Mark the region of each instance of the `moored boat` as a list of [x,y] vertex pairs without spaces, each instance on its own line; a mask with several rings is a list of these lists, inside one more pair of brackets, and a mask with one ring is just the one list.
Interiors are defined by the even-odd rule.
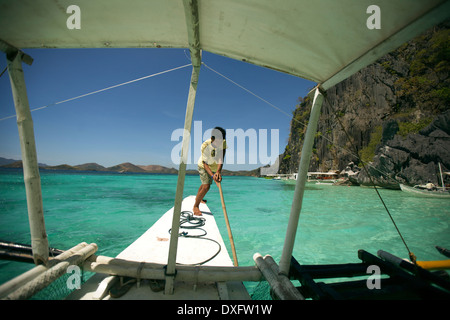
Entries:
[[[442,168],[440,163],[438,163],[439,170],[442,187],[438,187],[431,183],[430,182],[424,185],[416,185],[412,187],[403,184],[399,184],[402,191],[408,192],[414,194],[428,197],[443,198],[450,198],[450,189],[445,186],[443,173]],[[450,173],[445,172],[446,176]]]
[[421,196],[429,197],[442,198],[450,198],[450,190],[448,190],[440,188],[429,188],[425,186],[423,186],[417,185],[413,187],[402,184],[400,184],[400,187],[402,191]]
[[[290,270],[293,263],[293,250],[317,125],[326,91],[335,85],[427,29],[447,19],[450,11],[450,0],[414,1],[412,6],[410,0],[382,1],[383,12],[389,14],[383,17],[383,28],[373,21],[380,21],[380,8],[376,5],[348,0],[319,2],[291,0],[283,2],[283,6],[271,0],[251,1],[140,1],[126,2],[102,0],[83,2],[81,20],[74,24],[80,17],[80,8],[67,2],[25,0],[21,1],[1,1],[0,22],[0,48],[6,55],[18,122],[30,224],[32,255],[37,267],[0,288],[0,296],[9,299],[25,299],[65,273],[69,266],[82,265],[85,269],[96,273],[82,288],[68,297],[80,299],[89,298],[101,299],[111,297],[110,292],[119,282],[119,289],[115,296],[123,298],[188,299],[237,298],[234,294],[242,289],[240,282],[267,280],[278,299],[303,299],[314,289],[314,297],[342,297],[320,290],[322,285],[312,282],[310,273],[321,274],[321,270],[297,270],[298,277],[310,284],[310,290],[297,290],[289,280]],[[40,181],[32,120],[27,95],[22,62],[32,65],[33,59],[21,49],[34,48],[102,48],[106,47],[189,48],[192,68],[185,119],[185,123],[174,208],[116,258],[96,256],[97,245],[81,243],[53,259],[49,259]],[[192,120],[202,60],[202,50],[277,70],[314,81],[318,84],[311,92],[313,102],[303,145],[285,240],[279,265],[267,256],[254,255],[256,267],[237,267],[229,265],[230,261],[222,251],[216,254],[218,247],[205,241],[201,246],[184,245],[177,232],[166,235],[169,229],[178,229],[183,210],[182,199]],[[365,272],[370,265],[380,264],[389,272],[393,267],[361,251],[362,264],[357,266],[357,273]],[[211,226],[211,235],[216,232],[213,222],[205,211],[205,222]],[[357,281],[364,291],[370,293],[365,282]],[[120,290],[130,283],[134,283],[122,296]],[[331,275],[342,275],[333,265]],[[149,282],[151,290],[141,285],[144,279]],[[164,296],[158,281],[164,280]],[[401,273],[402,279],[410,280],[411,276]],[[203,266],[182,264],[197,264],[204,261]],[[393,271],[395,281],[399,272]],[[20,21],[19,17],[26,17],[26,21]],[[66,12],[76,12],[68,17]],[[218,237],[214,241],[221,243]]]
[[339,176],[337,171],[331,171],[327,172],[308,172],[307,177],[308,175],[308,182],[316,182],[316,184],[328,184],[330,185],[336,182]]

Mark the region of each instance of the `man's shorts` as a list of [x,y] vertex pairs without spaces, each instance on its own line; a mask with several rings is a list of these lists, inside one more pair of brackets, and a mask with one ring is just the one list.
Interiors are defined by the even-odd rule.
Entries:
[[208,174],[204,168],[198,167],[199,175],[200,175],[200,179],[202,184],[207,184],[211,185],[212,183],[212,177]]

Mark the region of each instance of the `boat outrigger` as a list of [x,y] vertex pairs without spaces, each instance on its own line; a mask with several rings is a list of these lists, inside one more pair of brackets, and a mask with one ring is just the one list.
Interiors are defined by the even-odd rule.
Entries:
[[[78,265],[97,273],[67,298],[78,299],[140,298],[157,299],[237,299],[248,298],[241,281],[267,281],[277,299],[325,299],[358,298],[354,293],[368,290],[364,281],[332,285],[317,283],[313,279],[361,275],[369,265],[378,265],[390,278],[382,281],[390,289],[373,291],[362,297],[369,298],[383,294],[387,297],[402,297],[407,293],[419,298],[449,298],[450,287],[448,280],[426,270],[383,254],[379,258],[360,250],[361,265],[303,266],[293,257],[293,250],[317,125],[325,93],[330,88],[419,34],[449,18],[450,0],[378,0],[374,1],[334,0],[313,1],[307,0],[246,0],[234,1],[212,0],[147,0],[125,1],[24,0],[20,1],[0,0],[0,49],[6,56],[14,101],[21,146],[31,237],[32,255],[36,268],[0,286],[0,297],[4,299],[26,299],[65,273],[70,265]],[[187,101],[181,156],[174,205],[156,224],[115,258],[96,256],[97,245],[81,243],[53,258],[49,257],[49,245],[45,228],[40,180],[32,119],[28,101],[22,62],[32,65],[33,58],[21,50],[30,48],[190,48],[192,73]],[[192,198],[182,200],[193,112],[202,62],[202,50],[210,52],[314,81],[318,85],[310,92],[313,102],[301,154],[291,210],[280,260],[278,264],[268,255],[254,254],[255,266],[243,267],[232,265],[207,207],[203,206],[206,229],[214,241],[202,241],[202,249],[190,255],[183,247],[186,239],[180,236],[180,223],[185,206]],[[139,284],[149,280],[154,291],[144,293]],[[133,286],[127,293],[120,292],[131,278]],[[296,288],[290,280],[298,278],[303,286]],[[190,265],[207,260],[202,266]],[[216,254],[216,242],[222,249]]]
[[[144,299],[161,300],[165,299],[190,300],[194,299],[213,300],[245,300],[251,298],[241,281],[227,281],[223,276],[232,271],[246,272],[249,277],[260,278],[260,273],[256,268],[246,267],[235,269],[215,221],[214,215],[204,203],[200,203],[201,217],[193,216],[192,209],[196,196],[189,196],[183,200],[178,244],[176,290],[173,295],[165,295],[163,291],[164,287],[165,269],[169,251],[169,239],[171,231],[174,208],[168,211],[148,230],[114,259],[103,257],[90,258],[85,265],[86,269],[93,271],[102,270],[109,271],[102,273],[98,273],[87,281],[81,289],[73,292],[67,299],[131,299],[135,300]],[[151,279],[147,285],[140,285],[141,279]],[[125,273],[128,280],[122,280]],[[118,276],[109,276],[122,274],[122,279]]]

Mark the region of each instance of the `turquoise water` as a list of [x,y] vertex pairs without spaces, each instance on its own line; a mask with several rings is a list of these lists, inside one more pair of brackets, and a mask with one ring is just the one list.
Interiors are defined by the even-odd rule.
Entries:
[[[57,172],[41,171],[41,178],[46,228],[51,247],[67,249],[81,242],[96,243],[99,247],[98,254],[115,256],[144,232],[164,213],[173,206],[177,179],[176,175],[114,174]],[[358,262],[357,249],[364,249],[374,254],[381,249],[406,258],[408,253],[383,206],[373,189],[360,187],[343,187],[308,184],[304,200],[294,252],[294,256],[303,264]],[[225,202],[232,230],[240,266],[253,265],[253,254],[259,251],[262,255],[271,254],[277,262],[281,256],[295,185],[280,181],[249,177],[233,177],[225,176],[222,184]],[[445,258],[434,249],[435,245],[450,248],[450,201],[446,199],[417,198],[399,191],[380,189],[381,194],[409,248],[421,260]],[[22,243],[30,243],[30,238],[23,178],[21,170],[0,170],[0,239]],[[216,186],[212,186],[206,197],[210,209],[214,213],[228,250],[231,253],[218,190]],[[5,261],[0,261],[0,284],[31,268],[30,264]],[[198,176],[186,176],[184,196],[196,194],[200,181]]]

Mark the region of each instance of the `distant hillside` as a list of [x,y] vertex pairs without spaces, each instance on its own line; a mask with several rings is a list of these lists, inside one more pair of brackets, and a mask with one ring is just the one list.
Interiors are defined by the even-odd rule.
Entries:
[[[43,164],[39,165],[41,169],[48,170],[63,170],[86,171],[132,173],[150,173],[173,174],[178,174],[178,169],[170,168],[159,165],[137,165],[127,162],[109,167],[105,167],[96,163],[88,163],[72,166],[67,164],[63,164],[54,166],[50,166]],[[243,170],[241,171],[235,171],[223,170],[223,175],[228,176],[259,176],[260,168],[248,171]],[[0,157],[0,168],[22,168],[23,166],[21,160],[6,159]],[[198,175],[198,170],[187,170],[185,174],[192,175]]]
[[105,171],[106,169],[105,167],[100,165],[96,163],[85,163],[87,164],[83,164],[75,166],[76,169],[86,171]]
[[17,162],[17,160],[10,159],[4,158],[0,158],[0,166],[3,166],[11,164],[15,162]]
[[139,173],[139,172],[143,173],[147,171],[131,163],[127,162],[127,163],[118,164],[118,165],[110,167],[107,168],[106,171],[123,172],[132,172]]
[[[139,166],[128,162],[105,168],[107,167],[103,166],[96,163],[88,163],[72,166],[67,164],[63,164],[54,166],[49,166],[45,164],[39,164],[39,168],[47,170],[64,170],[87,171],[117,172],[125,173],[123,172],[140,173],[156,173],[177,174],[177,170],[172,168],[168,168],[163,166],[157,165],[153,165]],[[21,160],[6,159],[0,157],[0,167],[5,168],[22,168],[23,165]]]
[[176,169],[172,168],[168,168],[163,166],[157,165],[138,165],[138,167],[146,171],[146,172],[157,173],[176,174],[179,172]]
[[[21,160],[9,159],[0,157],[0,167],[9,166],[7,165],[12,165],[12,167],[18,167],[16,166],[22,167],[22,162]],[[42,167],[47,167],[47,165],[45,164],[39,163],[39,166]]]
[[77,168],[69,165],[67,164],[60,164],[62,165],[52,166],[48,166],[44,168],[47,170],[77,170]]
[[[22,168],[22,161],[13,160],[12,162],[7,162],[9,163],[0,166],[0,167],[7,168]],[[3,159],[5,158],[0,158]]]

